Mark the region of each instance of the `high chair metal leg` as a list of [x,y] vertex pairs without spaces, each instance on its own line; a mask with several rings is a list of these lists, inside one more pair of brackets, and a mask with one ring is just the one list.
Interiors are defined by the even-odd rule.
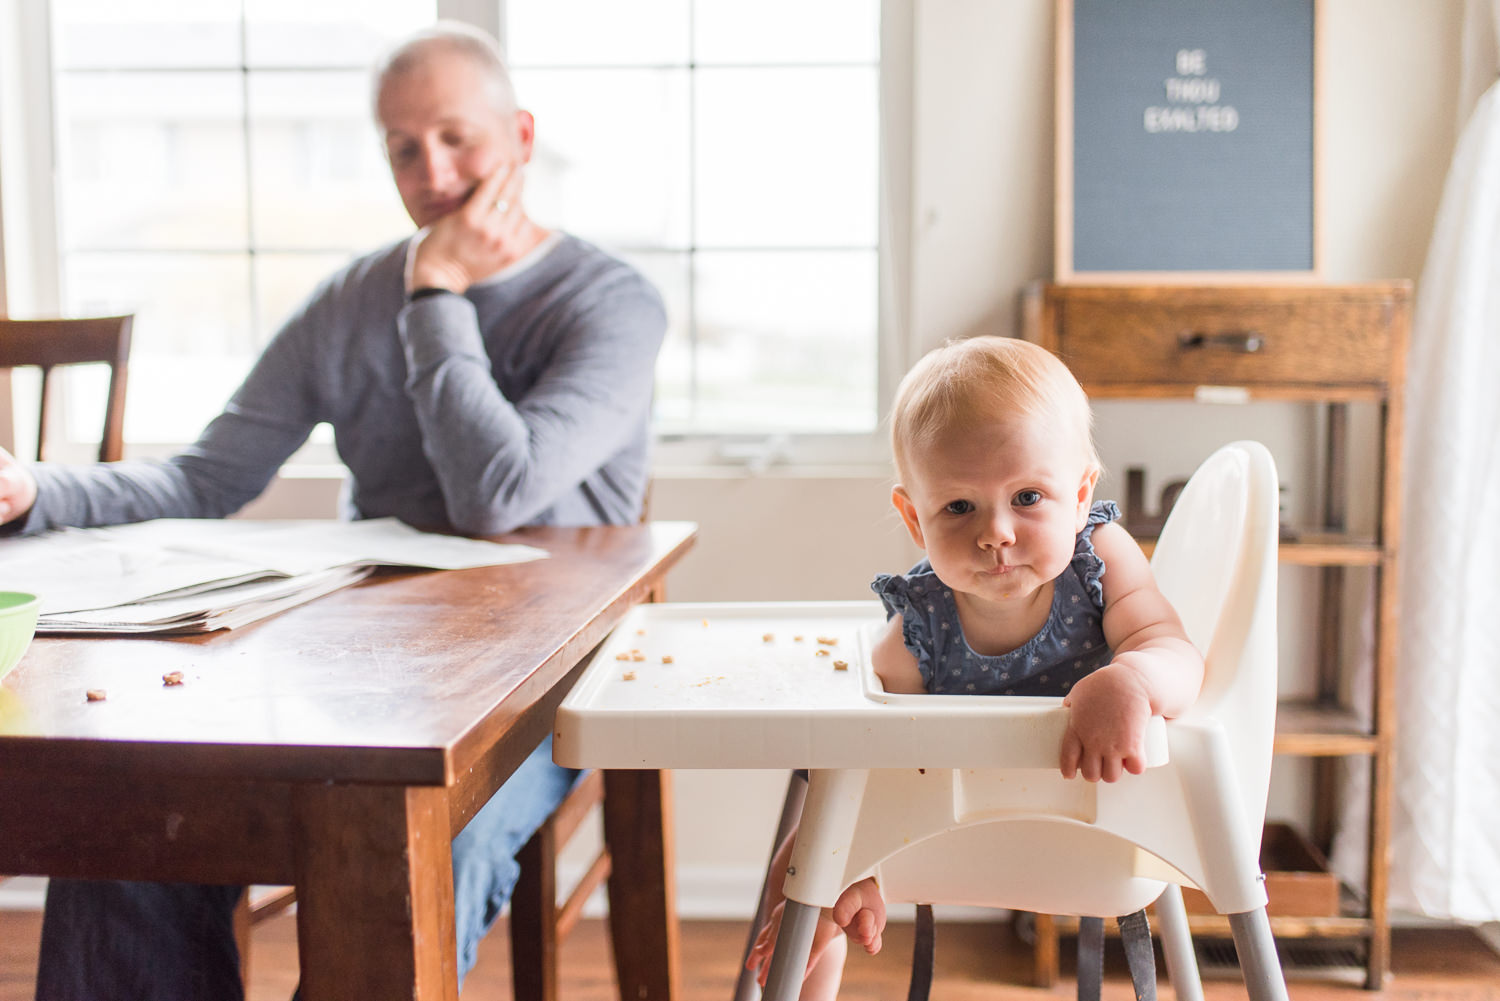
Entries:
[[742,955],[734,993],[732,1001],[756,1001],[762,996],[754,973],[744,967],[758,932],[766,916],[767,889],[773,875],[771,870],[778,848],[799,821],[807,789],[807,777],[805,772],[795,770],[790,776],[777,829],[770,850],[756,911],[751,923]]
[[1250,1001],[1288,1001],[1286,985],[1266,911],[1263,907],[1252,911],[1228,915],[1242,974]]
[[1101,998],[1104,943],[1104,918],[1084,916],[1079,918],[1077,949],[1077,1001],[1097,1001]]
[[1157,926],[1157,938],[1161,942],[1169,979],[1177,1001],[1203,1001],[1201,978],[1191,937],[1180,887],[1169,882],[1156,902]]
[[821,908],[813,905],[787,900],[769,974],[765,995],[766,1001],[798,1001],[809,956]]

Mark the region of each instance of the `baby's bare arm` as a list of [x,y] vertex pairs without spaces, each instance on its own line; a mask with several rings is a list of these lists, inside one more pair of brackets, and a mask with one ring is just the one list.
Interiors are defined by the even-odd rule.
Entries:
[[1124,772],[1139,774],[1144,768],[1146,725],[1153,714],[1171,718],[1186,710],[1196,698],[1203,679],[1203,658],[1187,639],[1174,609],[1158,589],[1144,554],[1123,528],[1110,523],[1097,528],[1093,537],[1095,549],[1106,564],[1104,630],[1113,653],[1112,662],[1075,684],[1065,701],[1070,710],[1069,726],[1062,747],[1060,765],[1066,778],[1078,774],[1089,780],[1115,781]]
[[882,683],[884,690],[889,693],[923,694],[925,690],[915,656],[906,648],[903,637],[903,619],[899,614],[890,619],[872,647],[871,656],[872,667]]

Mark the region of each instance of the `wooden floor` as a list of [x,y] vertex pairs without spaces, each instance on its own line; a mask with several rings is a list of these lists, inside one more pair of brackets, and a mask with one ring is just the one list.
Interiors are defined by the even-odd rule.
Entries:
[[[1384,990],[1368,993],[1348,980],[1294,972],[1288,988],[1292,1001],[1500,1001],[1500,958],[1469,931],[1458,929],[1396,931],[1393,975]],[[933,1001],[1039,1001],[1072,996],[1073,984],[1066,978],[1050,991],[1024,987],[1030,953],[1005,924],[940,923]],[[682,927],[683,990],[680,1001],[729,1001],[745,929],[738,923],[693,921]],[[911,925],[896,922],[887,930],[885,950],[877,957],[851,957],[840,1001],[902,1001],[909,972]],[[616,1001],[606,933],[599,921],[584,921],[563,946],[562,1001]],[[287,1001],[295,984],[295,918],[288,916],[263,924],[255,933],[249,1001]],[[0,1001],[31,1001],[40,919],[35,913],[0,912]],[[466,982],[462,1001],[503,1001],[510,997],[506,935],[498,927],[481,948],[480,961]],[[1104,1001],[1128,1001],[1132,994],[1122,966],[1112,956],[1104,990]],[[1206,1001],[1243,999],[1243,988],[1237,979],[1205,977]],[[1161,998],[1171,999],[1170,986],[1162,985]]]

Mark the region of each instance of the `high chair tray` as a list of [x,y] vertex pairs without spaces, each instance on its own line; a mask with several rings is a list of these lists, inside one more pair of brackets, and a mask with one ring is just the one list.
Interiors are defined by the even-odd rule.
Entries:
[[[886,618],[879,601],[831,602],[652,604],[634,607],[597,652],[556,714],[553,758],[568,767],[637,768],[831,768],[990,767],[1055,769],[1068,713],[1059,698],[895,695],[885,693],[869,665],[869,645]],[[1166,761],[1166,735],[1161,719],[1153,719],[1148,736],[1148,764]]]

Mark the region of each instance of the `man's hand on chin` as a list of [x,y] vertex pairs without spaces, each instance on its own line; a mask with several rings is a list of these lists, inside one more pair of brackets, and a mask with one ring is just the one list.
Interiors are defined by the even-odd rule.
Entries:
[[421,230],[407,275],[407,290],[435,287],[462,293],[471,285],[516,262],[536,244],[528,232],[535,228],[525,216],[520,203],[523,173],[521,163],[501,165],[480,181],[463,205]]

